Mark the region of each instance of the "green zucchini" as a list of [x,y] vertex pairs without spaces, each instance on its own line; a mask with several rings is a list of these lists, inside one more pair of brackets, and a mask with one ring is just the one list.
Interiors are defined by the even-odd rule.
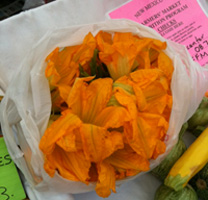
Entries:
[[151,173],[162,181],[165,179],[168,174],[170,170],[174,164],[186,150],[187,149],[185,144],[183,140],[182,139],[184,133],[187,129],[188,127],[188,123],[186,123],[182,126],[181,130],[179,134],[179,139],[175,146],[173,148],[163,161],[155,168],[151,171]]
[[188,185],[184,188],[182,190],[176,191],[164,185],[161,185],[157,190],[155,194],[155,196],[154,200],[198,200],[197,194],[196,193],[193,188],[189,185]]

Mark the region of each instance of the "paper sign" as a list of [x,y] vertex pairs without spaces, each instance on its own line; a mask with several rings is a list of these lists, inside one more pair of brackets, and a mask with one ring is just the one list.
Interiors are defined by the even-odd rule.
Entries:
[[196,0],[170,0],[172,1],[164,0],[133,0],[107,14],[113,19],[119,19],[124,18],[129,19],[150,27],[156,30],[163,37],[184,45],[186,46],[193,59],[198,62],[203,66],[208,63],[208,19],[198,4]]
[[0,200],[22,200],[26,198],[26,196],[21,182],[16,168],[7,150],[3,137],[0,137]]

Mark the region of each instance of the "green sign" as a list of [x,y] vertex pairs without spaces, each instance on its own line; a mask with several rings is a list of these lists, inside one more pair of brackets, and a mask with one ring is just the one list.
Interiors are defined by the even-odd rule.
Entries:
[[26,194],[25,193],[19,176],[15,165],[10,156],[7,150],[3,137],[0,137],[0,200],[22,200],[26,198]]

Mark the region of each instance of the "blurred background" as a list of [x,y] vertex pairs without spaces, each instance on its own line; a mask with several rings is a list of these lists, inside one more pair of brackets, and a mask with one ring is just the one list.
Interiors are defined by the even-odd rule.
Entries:
[[25,10],[26,10],[40,6],[51,2],[55,0],[1,0],[0,3],[0,20],[3,20],[9,17],[19,13]]

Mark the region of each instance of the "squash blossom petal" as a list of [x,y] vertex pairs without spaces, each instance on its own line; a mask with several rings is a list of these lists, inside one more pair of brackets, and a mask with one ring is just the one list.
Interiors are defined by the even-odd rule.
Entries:
[[172,64],[172,60],[163,52],[161,51],[158,57],[158,69],[161,69],[164,73],[168,79],[169,80],[171,80],[173,71],[174,69]]
[[96,43],[95,39],[91,33],[88,33],[85,37],[82,44],[76,46],[66,47],[62,49],[61,48],[57,48],[46,58],[47,64],[48,62],[46,69],[46,77],[48,78],[50,86],[51,89],[58,88],[59,93],[62,99],[63,99],[62,103],[67,100],[68,96],[70,92],[70,89],[73,84],[75,80],[79,75],[79,65],[82,65],[85,70],[89,72],[90,70],[89,63],[91,59],[93,56],[94,51],[96,47]]
[[100,162],[109,156],[115,151],[119,149],[123,148],[123,141],[121,133],[115,131],[110,133],[104,128],[89,124],[83,124],[80,130],[80,133],[82,137],[83,148],[85,155],[86,159],[87,159],[93,162]]
[[[85,78],[77,78],[72,87],[69,95],[67,101],[68,108],[62,112],[62,116],[52,123],[43,136],[40,142],[40,148],[45,155],[45,170],[52,176],[57,169],[61,175],[61,176],[70,178],[74,176],[73,180],[79,180],[86,183],[89,179],[89,175],[92,163],[100,163],[116,151],[123,148],[123,129],[122,129],[124,122],[129,120],[129,116],[127,110],[122,107],[112,107],[114,106],[106,107],[112,94],[112,85],[113,81],[109,78],[97,79],[90,82],[94,77],[87,77]],[[71,159],[75,159],[78,153],[85,160],[84,164],[88,166],[83,177],[81,179],[82,173],[78,171],[74,171],[74,164]],[[98,169],[98,177],[99,183],[97,187],[101,188],[106,185]],[[82,162],[75,160],[75,164],[79,165],[78,170],[82,167]],[[106,165],[102,169],[102,164],[100,170],[105,169]],[[64,166],[67,161],[68,167]],[[116,183],[114,180],[111,185]],[[115,172],[111,170],[111,174]],[[61,159],[57,159],[58,156]]]
[[[119,104],[125,107],[128,111],[132,120],[124,124],[124,130],[125,136],[132,149],[139,155],[147,159],[150,159],[157,156],[160,153],[164,153],[165,149],[163,143],[156,142],[159,140],[163,141],[166,133],[168,129],[168,122],[164,116],[163,118],[163,112],[169,110],[171,111],[172,102],[171,101],[172,97],[169,95],[170,91],[170,87],[166,88],[160,81],[164,74],[161,70],[155,69],[152,70],[156,73],[152,73],[150,69],[140,70],[130,73],[130,75],[118,79],[113,85],[114,95]],[[157,148],[156,152],[153,156],[156,146]],[[144,77],[148,76],[147,81]],[[151,131],[154,130],[154,133]],[[161,150],[158,149],[161,147]]]
[[165,49],[167,45],[166,42],[162,42],[158,40],[154,39],[146,38],[142,38],[141,40],[143,44],[142,48],[138,55],[137,54],[136,60],[139,69],[148,69],[158,67],[158,56],[161,51]]
[[41,139],[39,146],[43,153],[47,155],[47,154],[51,154],[53,152],[56,145],[56,142],[60,141],[60,139],[68,133],[70,133],[73,141],[74,140],[73,131],[81,126],[81,120],[69,110],[64,110],[66,111],[62,112],[62,116],[52,123],[51,125],[45,132]]
[[108,162],[104,161],[102,162],[97,164],[98,172],[98,181],[96,187],[96,192],[99,196],[104,198],[109,196],[111,193],[111,189],[114,192],[116,192],[115,185],[115,179],[116,181],[115,175],[115,171],[114,169]]
[[52,177],[53,177],[57,169],[61,176],[67,179],[77,181],[81,181],[87,184],[89,180],[89,175],[88,173],[91,165],[90,161],[86,160],[82,151],[72,152],[67,152],[58,146],[56,146],[52,154],[46,155],[44,169],[45,167],[46,172]]
[[105,160],[108,162],[117,169],[129,170],[132,169],[137,171],[137,173],[142,172],[140,171],[145,171],[149,170],[149,161],[143,157],[137,154],[130,146],[126,144],[123,149],[121,149],[112,154],[112,155]]
[[[106,38],[105,38],[103,33],[99,32],[96,38],[97,40],[98,46],[99,52],[100,50],[99,56],[101,61],[106,64],[109,72],[114,81],[115,80],[122,76],[127,75],[133,70],[135,69],[135,60],[137,56],[137,55],[146,44],[139,38],[132,35],[132,33],[120,33],[116,32],[114,35],[113,39],[113,43],[106,42]],[[151,40],[147,42],[149,43]]]

